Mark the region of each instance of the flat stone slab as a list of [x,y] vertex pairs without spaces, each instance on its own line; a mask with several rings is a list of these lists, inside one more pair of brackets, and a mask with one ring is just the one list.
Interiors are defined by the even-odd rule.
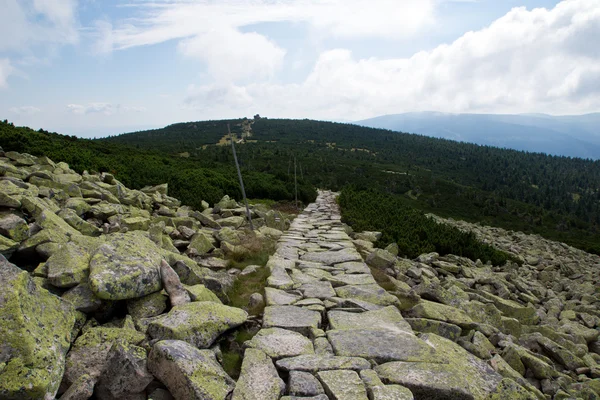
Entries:
[[424,342],[411,333],[401,332],[394,332],[386,330],[370,329],[355,329],[351,330],[331,330],[327,332],[327,336],[337,356],[359,357],[372,360],[378,363],[383,363],[391,361],[431,362],[435,360],[436,353],[434,348]]
[[325,393],[323,388],[321,384],[318,379],[314,377],[311,373],[300,371],[290,371],[289,376],[289,387],[288,391],[290,395],[295,396],[316,396]]
[[302,355],[296,357],[280,359],[276,363],[277,368],[287,371],[296,371],[315,372],[329,370],[353,370],[358,371],[371,368],[371,364],[366,360],[362,358],[354,357],[324,356],[316,355]]
[[359,253],[354,249],[350,248],[346,248],[338,251],[334,251],[312,252],[306,253],[300,257],[301,260],[306,261],[310,261],[322,263],[328,265],[332,265],[352,261],[361,261],[362,259]]
[[306,298],[312,298],[325,299],[336,296],[336,294],[330,282],[324,282],[318,281],[316,282],[303,284],[300,288],[300,290]]
[[279,328],[268,328],[260,330],[251,340],[245,342],[245,346],[258,349],[264,352],[270,357],[276,359],[287,357],[291,357],[309,354],[314,354],[314,350],[313,343],[308,338],[297,332]]
[[335,288],[337,296],[343,298],[354,298],[376,304],[385,306],[398,304],[399,302],[398,298],[390,294],[378,285],[374,284],[375,285],[356,285],[358,286],[348,285]]
[[392,332],[409,333],[413,333],[410,325],[406,322],[397,308],[393,306],[389,306],[382,309],[360,313],[352,313],[334,310],[328,311],[328,318],[331,330],[362,329],[376,329],[387,330]]
[[321,314],[318,312],[299,307],[291,306],[269,306],[264,309],[263,324],[264,328],[278,327],[291,330],[308,335],[311,330],[314,329],[319,328],[321,323]]
[[329,280],[332,284],[337,286],[348,285],[367,285],[376,284],[375,280],[371,274],[338,274],[340,275],[335,275],[331,278]]
[[292,294],[282,290],[266,287],[265,290],[266,304],[270,306],[273,305],[290,305],[296,302],[301,299],[301,296]]
[[278,265],[271,268],[270,272],[271,274],[267,279],[267,284],[272,287],[284,290],[293,288],[294,282],[283,267]]
[[345,272],[347,274],[370,274],[370,270],[368,266],[363,262],[344,262],[346,263],[342,263],[334,265],[334,267],[338,268],[342,268]]
[[236,384],[233,394],[232,400],[279,400],[285,389],[285,385],[279,376],[275,367],[271,359],[263,352],[259,350],[250,348],[245,350],[240,377]]
[[366,389],[357,372],[349,370],[339,370],[335,371],[321,371],[316,374],[323,384],[325,390],[330,399],[341,400],[368,400]]

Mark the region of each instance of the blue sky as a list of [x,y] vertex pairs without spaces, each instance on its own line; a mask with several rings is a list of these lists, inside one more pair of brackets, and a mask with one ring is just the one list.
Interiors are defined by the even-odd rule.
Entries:
[[578,114],[600,111],[600,49],[596,44],[600,35],[600,3],[596,0],[285,0],[108,0],[5,0],[0,17],[0,118],[24,125],[80,136],[101,136],[184,121],[249,116],[259,113],[264,116],[353,121],[385,114],[415,111]]

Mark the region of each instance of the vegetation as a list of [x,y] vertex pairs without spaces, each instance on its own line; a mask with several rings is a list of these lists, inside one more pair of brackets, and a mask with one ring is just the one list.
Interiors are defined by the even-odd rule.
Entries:
[[[196,160],[169,154],[158,150],[146,149],[141,150],[136,147],[103,141],[96,141],[51,133],[43,130],[35,131],[28,128],[18,127],[5,121],[0,123],[0,142],[5,151],[15,151],[47,156],[54,160],[67,162],[73,169],[80,173],[84,170],[112,173],[119,180],[128,187],[140,189],[145,186],[165,182],[169,184],[169,194],[180,199],[186,204],[200,208],[202,199],[211,203],[218,202],[226,193],[240,200],[241,195],[230,148],[223,162],[203,166]],[[294,200],[294,183],[288,179],[281,179],[275,175],[254,170],[243,169],[246,193],[251,197],[279,200]],[[298,197],[303,202],[313,201],[316,197],[316,191],[307,181],[299,180]]]
[[226,193],[240,197],[230,147],[216,145],[223,137],[229,122],[238,138],[251,125],[251,135],[236,146],[249,197],[291,201],[294,197],[294,168],[299,181],[299,199],[305,203],[314,200],[316,187],[340,190],[349,185],[361,190],[373,190],[395,196],[399,204],[425,212],[530,233],[536,233],[553,240],[561,241],[590,252],[600,254],[600,161],[595,161],[522,152],[336,123],[307,120],[275,120],[264,118],[252,120],[209,121],[174,124],[162,129],[138,132],[97,140],[84,140],[0,124],[0,141],[6,150],[24,151],[66,161],[79,171],[86,169],[112,172],[128,186],[136,188],[159,182],[169,182],[171,194],[194,206],[202,199],[213,202]]
[[408,258],[415,258],[421,254],[435,251],[441,255],[452,254],[467,257],[473,260],[479,259],[484,262],[490,261],[495,265],[501,265],[511,258],[508,254],[497,250],[488,245],[482,243],[475,238],[474,234],[462,232],[455,228],[447,225],[439,224],[419,211],[406,205],[396,196],[371,190],[367,191],[361,191],[351,187],[344,189],[339,197],[339,203],[342,210],[342,220],[351,226],[356,231],[365,231],[374,230],[383,232],[378,244],[382,247],[393,242],[397,243],[399,248],[399,254]]
[[[238,147],[240,159],[246,170],[270,173],[283,181],[293,179],[295,156],[298,177],[314,186],[339,190],[351,183],[362,189],[373,189],[398,196],[404,204],[426,212],[541,235],[550,239],[564,242],[587,251],[600,254],[600,161],[595,161],[502,149],[346,124],[306,120],[277,120],[261,118],[253,121],[251,139]],[[174,153],[186,151],[202,165],[208,167],[231,161],[230,151],[224,147],[207,145],[208,141],[216,144],[229,122],[240,137],[244,120],[229,120],[183,123],[156,130],[132,133],[106,139],[110,143],[122,143],[148,149],[168,149]]]

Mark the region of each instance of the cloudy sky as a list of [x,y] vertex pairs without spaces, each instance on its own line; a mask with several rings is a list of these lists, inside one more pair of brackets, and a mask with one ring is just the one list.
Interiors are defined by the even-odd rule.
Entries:
[[351,121],[387,114],[415,111],[577,114],[600,112],[600,0],[126,0],[0,0],[0,118],[24,125],[80,136],[100,136],[184,121],[250,116],[258,113],[264,116]]

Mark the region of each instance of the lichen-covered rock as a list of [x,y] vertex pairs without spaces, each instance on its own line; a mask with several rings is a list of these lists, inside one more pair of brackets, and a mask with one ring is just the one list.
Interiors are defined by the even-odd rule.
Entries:
[[75,321],[75,311],[70,304],[51,294],[34,283],[27,273],[7,261],[4,257],[0,255],[0,336],[2,340],[0,344],[0,399],[54,399],[62,378],[66,353],[70,346],[71,334]]
[[134,320],[142,318],[148,318],[157,316],[163,313],[167,307],[167,296],[160,292],[156,292],[146,296],[134,299],[127,300],[127,308],[129,315],[131,315]]
[[0,218],[0,234],[13,240],[19,242],[27,238],[29,234],[29,227],[27,223],[24,219],[17,216],[13,214],[9,214]]
[[455,342],[460,337],[462,330],[459,326],[441,321],[422,318],[406,318],[405,321],[408,322],[413,330],[420,333],[433,333],[446,338]]
[[61,296],[63,300],[70,302],[76,310],[87,313],[95,311],[99,309],[102,305],[102,301],[96,297],[90,288],[87,282],[84,282],[72,288],[66,292]]
[[188,247],[189,251],[193,251],[194,255],[203,255],[208,253],[215,248],[212,241],[206,234],[202,232],[198,232],[198,233],[194,235]]
[[199,348],[209,348],[218,336],[229,329],[237,327],[245,322],[248,315],[245,311],[213,302],[194,302],[175,307],[168,313],[153,320],[148,327],[148,333],[152,338],[160,340],[180,340],[185,341]]
[[191,286],[183,285],[190,297],[191,301],[198,301],[196,302],[205,301],[210,301],[218,303],[222,303],[215,293],[210,290],[203,285],[199,284]]
[[234,390],[235,383],[225,372],[217,361],[213,352],[209,350],[200,350],[185,342],[176,340],[164,340],[156,343],[151,350],[148,361],[148,368],[155,377],[165,384],[176,399],[205,400],[223,400]]
[[110,350],[117,340],[122,340],[131,345],[139,345],[145,338],[144,334],[131,329],[99,327],[93,327],[86,329],[84,327],[84,332],[75,342],[67,356],[66,366],[63,380],[67,385],[71,385],[83,375],[88,374],[95,382],[99,378],[106,368],[108,360],[107,358]]
[[89,273],[90,254],[83,248],[72,242],[68,242],[60,247],[46,262],[48,278],[54,286],[62,288],[67,288],[75,286],[87,280]]
[[91,236],[101,236],[102,230],[94,225],[79,217],[76,211],[67,208],[60,211],[58,215],[62,218],[72,227],[84,235]]
[[367,389],[368,394],[370,399],[377,400],[413,400],[414,398],[412,392],[407,388],[400,385],[384,385],[375,371],[371,370],[360,370],[360,376]]
[[425,300],[422,300],[407,313],[412,317],[437,320],[449,323],[463,327],[473,327],[473,320],[463,311],[457,308]]
[[118,399],[125,398],[129,395],[143,392],[143,391],[154,378],[152,374],[147,370],[147,353],[145,349],[131,344],[123,340],[117,340],[112,346],[107,355],[106,367],[100,377],[96,386],[100,398],[111,398]]
[[376,249],[367,256],[366,261],[367,264],[372,267],[380,270],[384,270],[392,266],[396,260],[396,256],[389,252],[385,250],[381,249]]
[[232,400],[279,400],[285,389],[285,385],[279,376],[275,367],[271,359],[261,350],[249,348],[245,350],[240,377],[233,392]]
[[426,334],[421,337],[435,349],[439,357],[438,362],[413,363],[409,362],[391,362],[377,366],[375,370],[384,383],[400,384],[410,389],[417,398],[433,398],[484,399],[493,392],[503,378],[485,363],[451,341],[433,334]]
[[162,258],[159,250],[154,243],[140,232],[136,231],[122,234],[118,233],[107,236],[107,242],[99,247],[93,255],[90,262],[90,273],[89,280],[92,291],[101,299],[114,300],[121,300],[141,297],[160,290],[162,285],[159,269]]

